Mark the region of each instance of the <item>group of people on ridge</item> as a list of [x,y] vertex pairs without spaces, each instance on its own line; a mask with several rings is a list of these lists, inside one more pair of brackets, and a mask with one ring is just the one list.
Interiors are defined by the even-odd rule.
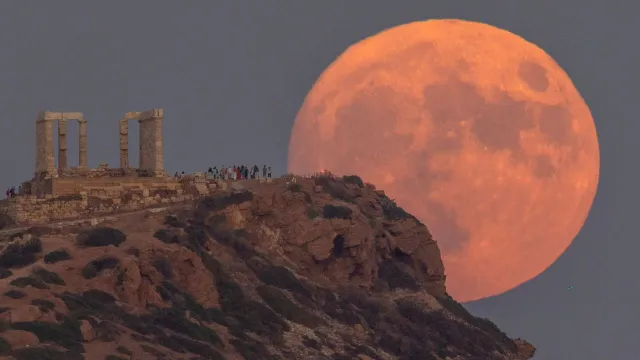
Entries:
[[6,198],[12,198],[16,196],[17,195],[16,191],[16,187],[15,186],[11,186],[13,187],[7,189],[5,195],[6,193]]
[[[249,167],[244,165],[238,166],[234,165],[230,167],[222,166],[219,170],[217,166],[209,167],[206,173],[215,179],[226,180],[244,180],[248,179],[271,178],[272,176],[272,171],[270,166],[264,165],[262,168],[262,175],[259,167],[256,165]],[[184,170],[179,174],[177,171],[173,177],[179,178],[185,175]]]
[[262,177],[260,173],[260,169],[256,164],[252,167],[248,167],[244,165],[239,166],[233,165],[232,167],[228,167],[222,166],[219,170],[216,166],[208,168],[207,174],[211,175],[215,179],[240,180],[264,178],[271,178],[272,174],[271,167],[264,165],[262,169]]

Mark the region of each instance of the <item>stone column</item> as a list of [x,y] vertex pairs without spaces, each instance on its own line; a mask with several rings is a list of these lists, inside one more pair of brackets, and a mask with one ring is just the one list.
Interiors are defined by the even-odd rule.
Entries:
[[79,155],[78,164],[79,168],[83,168],[83,169],[87,168],[87,132],[86,134],[87,126],[87,121],[83,119],[78,119],[79,131]]
[[47,173],[54,175],[57,173],[55,167],[54,144],[53,137],[53,120],[47,118],[48,111],[40,114],[39,118],[36,123],[36,173]]
[[164,174],[163,155],[163,142],[162,127],[163,113],[162,109],[159,109],[152,123],[154,128],[154,153],[153,164],[156,175],[160,176]]
[[47,167],[46,146],[46,131],[45,124],[44,120],[36,120],[36,147],[35,151],[36,157],[36,161],[35,172],[40,173],[46,171]]
[[163,109],[152,109],[142,113],[139,120],[140,126],[140,168],[148,171],[155,176],[165,176],[163,161],[163,148],[162,131]]
[[148,147],[148,139],[151,135],[147,125],[149,123],[142,119],[138,119],[139,125],[139,132],[138,136],[139,138],[138,145],[139,143],[138,158],[139,156],[138,165],[138,169],[143,170],[149,170],[149,159],[151,155],[151,151]]
[[63,170],[68,167],[67,156],[67,120],[61,119],[58,122],[58,169]]
[[128,141],[128,122],[129,120],[125,118],[125,119],[120,120],[119,129],[120,127],[120,168],[125,169],[129,169],[129,164]]

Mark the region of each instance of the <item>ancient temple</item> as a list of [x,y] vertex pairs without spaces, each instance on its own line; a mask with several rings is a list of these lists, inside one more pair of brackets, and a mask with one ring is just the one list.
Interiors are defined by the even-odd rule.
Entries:
[[[77,194],[97,189],[119,191],[125,188],[173,188],[177,186],[177,180],[167,176],[163,163],[163,151],[162,124],[164,113],[162,108],[138,112],[127,112],[119,122],[119,138],[120,164],[118,168],[111,168],[105,165],[92,169],[87,167],[87,122],[82,112],[60,112],[44,111],[38,114],[36,121],[36,161],[34,178],[22,184],[20,193],[24,195],[33,195],[40,196],[51,195],[55,196]],[[67,133],[67,121],[79,121],[79,155],[77,167],[68,167],[67,150],[68,140]],[[139,121],[139,167],[131,167],[129,161],[128,121]],[[56,152],[54,148],[54,134],[56,127],[58,140],[57,161],[56,166]]]

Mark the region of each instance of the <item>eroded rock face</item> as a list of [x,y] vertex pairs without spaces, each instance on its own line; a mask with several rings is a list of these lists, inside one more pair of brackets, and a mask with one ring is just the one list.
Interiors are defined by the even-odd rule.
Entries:
[[[325,178],[319,180],[303,179],[279,192],[271,189],[254,193],[252,198],[216,211],[225,220],[217,225],[232,229],[243,229],[255,236],[250,236],[252,244],[266,251],[286,248],[289,260],[308,270],[305,274],[310,276],[321,274],[329,280],[341,283],[353,283],[370,288],[378,275],[379,264],[386,259],[404,259],[409,261],[400,262],[403,271],[409,272],[427,290],[439,296],[445,295],[444,268],[438,247],[426,226],[407,214],[402,217],[385,216],[384,204],[387,200],[382,193],[370,187],[362,187],[339,180]],[[263,237],[265,227],[272,233],[279,233],[278,237]]]
[[[402,359],[410,357],[424,359],[530,359],[536,348],[521,340],[512,340],[488,320],[475,318],[446,294],[444,272],[440,252],[427,227],[393,204],[383,193],[354,179],[325,178],[301,179],[292,185],[278,179],[256,185],[230,186],[231,190],[200,200],[194,210],[177,209],[171,212],[119,220],[109,225],[127,235],[120,242],[100,241],[92,246],[74,246],[72,242],[83,229],[71,229],[42,233],[42,249],[31,247],[32,254],[18,263],[20,273],[0,280],[3,293],[16,287],[10,282],[21,275],[21,287],[0,311],[0,324],[9,330],[0,333],[0,352],[24,359],[24,350],[45,358],[71,358],[82,352],[87,360],[115,355],[122,358],[221,359]],[[69,250],[66,256],[59,256],[62,248]]]
[[163,307],[165,306],[165,302],[157,291],[157,287],[162,285],[164,281],[169,281],[179,289],[191,295],[200,304],[208,308],[218,306],[218,295],[212,275],[204,266],[200,257],[192,251],[180,246],[158,247],[154,246],[139,247],[136,256],[125,256],[120,259],[120,264],[117,270],[112,272],[112,280],[116,281],[115,294],[121,301],[144,308],[149,305]]

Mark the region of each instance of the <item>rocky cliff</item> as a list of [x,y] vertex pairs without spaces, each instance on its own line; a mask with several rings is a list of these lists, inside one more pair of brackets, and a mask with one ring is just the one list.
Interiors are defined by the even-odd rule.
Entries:
[[233,190],[205,198],[190,206],[176,206],[164,212],[119,216],[118,220],[95,227],[35,227],[6,239],[0,257],[0,286],[3,296],[0,309],[0,353],[4,358],[27,359],[335,359],[530,359],[536,349],[524,341],[511,339],[488,320],[474,317],[446,294],[444,270],[437,244],[426,227],[383,194],[354,176],[338,179],[324,176],[291,183],[281,179],[269,184],[235,185]]

